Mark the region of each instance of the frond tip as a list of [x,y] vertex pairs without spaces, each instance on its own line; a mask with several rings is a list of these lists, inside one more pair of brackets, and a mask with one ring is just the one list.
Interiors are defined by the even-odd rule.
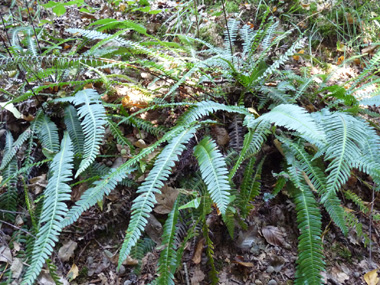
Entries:
[[199,163],[201,173],[203,179],[206,184],[212,199],[217,205],[222,214],[225,214],[226,209],[229,202],[230,190],[231,189],[228,180],[228,172],[226,164],[221,153],[217,148],[216,144],[213,140],[206,136],[194,149],[194,153]]

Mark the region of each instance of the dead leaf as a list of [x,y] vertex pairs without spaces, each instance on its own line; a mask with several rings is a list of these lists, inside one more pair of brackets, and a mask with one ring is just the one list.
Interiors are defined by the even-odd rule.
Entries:
[[337,61],[337,65],[343,64],[341,63],[344,61],[345,57],[344,56],[340,56]]
[[77,266],[75,265],[77,264],[73,264],[71,268],[66,277],[67,277],[67,278],[70,282],[75,279],[78,275],[79,274],[79,270]]
[[224,146],[229,142],[230,138],[228,133],[226,129],[222,127],[217,126],[213,126],[212,129],[213,135],[216,139],[217,144],[220,146]]
[[243,260],[245,259],[241,256],[236,256],[232,262],[238,264],[242,266],[247,267],[249,268],[254,266],[255,265],[251,262],[247,262]]
[[376,269],[369,272],[368,272],[364,275],[364,279],[367,284],[370,285],[377,285],[380,280],[377,273],[378,269]]
[[12,256],[10,248],[6,246],[1,246],[0,249],[0,262],[12,263]]
[[172,209],[175,201],[179,193],[180,192],[176,189],[165,185],[161,190],[161,194],[156,194],[155,196],[157,203],[156,207],[154,209],[155,212],[159,214],[168,214]]
[[274,246],[281,246],[283,247],[286,243],[283,237],[283,233],[276,227],[272,226],[267,226],[263,228],[262,229],[261,231],[266,241],[270,244]]
[[12,278],[16,278],[15,279],[19,278],[22,272],[23,268],[23,264],[21,259],[19,258],[14,258],[14,259],[10,268],[10,269],[12,272]]
[[195,264],[199,264],[201,261],[201,257],[203,249],[203,247],[205,239],[203,238],[199,240],[196,246],[196,247],[192,260],[194,263]]
[[198,265],[195,270],[194,269],[193,274],[190,280],[190,281],[192,285],[201,284],[201,283],[204,279],[206,276],[201,269],[200,269]]
[[77,247],[77,243],[71,240],[67,241],[69,242],[64,243],[62,247],[59,249],[58,256],[62,261],[67,262],[73,256],[74,252]]

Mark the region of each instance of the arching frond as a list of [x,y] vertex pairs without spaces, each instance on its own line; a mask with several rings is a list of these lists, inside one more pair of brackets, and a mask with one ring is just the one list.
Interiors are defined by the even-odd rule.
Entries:
[[147,223],[147,218],[152,210],[156,202],[155,195],[157,193],[161,193],[160,189],[164,186],[163,182],[168,179],[171,170],[178,158],[185,148],[185,144],[194,136],[196,130],[195,126],[190,128],[186,129],[173,138],[169,143],[162,151],[157,158],[153,167],[144,181],[137,191],[139,195],[133,202],[132,209],[132,215],[120,253],[119,258],[119,267],[129,254],[131,249],[136,243],[145,227]]
[[71,141],[68,133],[65,133],[61,144],[61,150],[55,155],[50,167],[51,176],[44,194],[45,198],[43,203],[43,207],[39,223],[39,228],[33,250],[32,258],[30,265],[22,282],[22,284],[33,284],[41,270],[46,260],[52,252],[58,237],[62,229],[62,222],[67,212],[67,208],[65,201],[70,200],[70,192],[71,190],[68,183],[72,174],[73,149]]
[[282,126],[287,128],[291,130],[297,131],[301,137],[314,144],[319,145],[324,144],[326,138],[323,129],[317,125],[313,118],[308,114],[306,110],[296,105],[288,104],[283,104],[276,107],[269,112],[263,115],[256,119],[253,116],[247,117],[247,127],[252,128],[260,122],[264,121],[272,123],[278,126]]

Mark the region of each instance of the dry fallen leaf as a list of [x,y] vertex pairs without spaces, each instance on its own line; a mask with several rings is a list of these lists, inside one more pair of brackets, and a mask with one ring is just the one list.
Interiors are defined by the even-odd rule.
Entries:
[[272,226],[265,226],[267,227],[263,227],[261,231],[266,241],[270,244],[276,246],[284,246],[287,244],[284,239],[283,237],[283,233],[276,227]]
[[198,241],[192,260],[194,263],[195,264],[199,264],[201,261],[201,257],[203,249],[203,247],[205,239],[203,237],[202,239]]
[[240,265],[246,267],[252,267],[255,265],[251,262],[247,262],[243,260],[245,259],[241,256],[236,256],[232,262]]
[[67,275],[67,279],[68,278],[70,282],[75,279],[78,275],[79,274],[79,270],[77,266],[75,265],[77,264],[73,264],[70,270]]
[[67,262],[73,255],[75,250],[77,247],[77,243],[71,240],[62,244],[64,245],[59,249],[58,256],[63,262]]
[[364,275],[364,279],[367,284],[370,285],[376,285],[378,284],[380,280],[377,273],[378,269],[376,269],[369,272],[368,272]]
[[168,214],[172,209],[176,199],[179,193],[180,192],[176,189],[165,185],[161,190],[161,194],[156,193],[155,197],[157,202],[156,206],[154,209],[155,212],[159,214]]
[[342,64],[345,58],[344,56],[340,56],[337,61],[337,65],[338,65]]

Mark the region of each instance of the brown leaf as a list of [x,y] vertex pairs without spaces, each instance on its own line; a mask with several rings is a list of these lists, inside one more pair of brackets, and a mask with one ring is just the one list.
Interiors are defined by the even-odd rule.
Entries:
[[283,233],[276,227],[272,226],[267,226],[261,229],[262,233],[266,241],[270,244],[276,246],[284,246],[286,243],[283,237]]
[[203,249],[203,247],[205,239],[203,237],[202,239],[198,241],[194,254],[192,260],[195,264],[199,264],[201,261],[201,257]]
[[156,194],[155,196],[157,203],[156,207],[154,209],[155,212],[159,214],[168,214],[172,209],[179,192],[176,188],[169,187],[165,185],[161,190],[161,194]]
[[245,267],[252,267],[255,265],[251,262],[247,262],[243,260],[245,259],[241,256],[236,256],[234,259],[233,263],[235,263]]

